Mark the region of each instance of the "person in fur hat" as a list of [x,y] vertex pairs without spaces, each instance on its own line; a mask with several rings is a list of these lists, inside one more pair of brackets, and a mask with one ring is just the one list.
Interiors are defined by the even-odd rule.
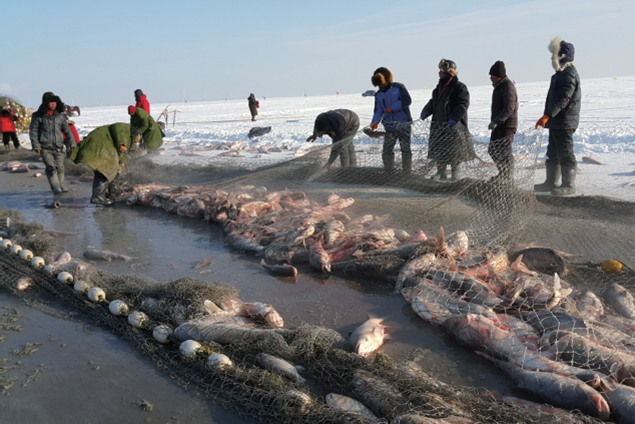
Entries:
[[329,159],[324,167],[328,170],[339,155],[341,167],[352,167],[356,166],[356,158],[353,140],[359,128],[360,121],[358,116],[355,112],[345,109],[338,109],[319,114],[316,118],[315,122],[313,135],[307,138],[307,142],[313,142],[319,137],[326,135],[332,138],[333,145]]
[[[437,173],[431,177],[436,180],[447,180],[447,166],[451,165],[452,180],[457,181],[461,179],[460,168],[460,163],[474,159],[476,156],[471,139],[467,130],[468,122],[468,111],[470,100],[469,92],[466,85],[458,80],[458,74],[456,63],[450,60],[442,59],[439,64],[439,83],[432,93],[432,97],[421,112],[421,119],[424,120],[431,115],[431,125],[428,154],[428,158],[436,162]],[[461,126],[456,125],[461,122]]]
[[501,61],[496,61],[489,70],[490,79],[494,88],[492,95],[491,121],[487,128],[492,131],[488,148],[488,153],[498,168],[499,174],[494,177],[491,181],[504,181],[508,182],[512,181],[513,173],[513,160],[512,147],[514,136],[517,130],[518,122],[518,109],[519,107],[516,88],[514,84],[507,76],[505,64]]
[[404,173],[410,173],[412,165],[411,138],[411,125],[412,119],[409,107],[412,102],[411,98],[405,86],[401,83],[393,82],[393,75],[386,67],[377,68],[371,78],[372,85],[380,87],[375,96],[375,104],[374,113],[370,127],[373,131],[377,128],[379,123],[383,123],[386,133],[383,146],[382,158],[385,171],[394,171],[394,148],[397,141],[399,142],[402,158],[402,168]]
[[[45,173],[48,179],[53,194],[59,194],[68,190],[64,185],[64,161],[66,156],[65,151],[67,146],[72,151],[76,145],[75,138],[70,130],[66,116],[62,114],[65,109],[61,100],[50,91],[43,94],[42,103],[37,111],[32,114],[29,132],[33,151],[41,154],[45,167]],[[64,135],[67,141],[65,146]]]
[[[552,55],[552,65],[556,73],[552,76],[543,116],[536,122],[536,128],[543,127],[549,129],[549,138],[547,150],[546,171],[546,182],[534,186],[535,192],[551,192],[552,195],[559,196],[574,194],[577,164],[573,149],[573,135],[579,124],[581,104],[581,93],[580,78],[573,63],[575,51],[574,46],[557,37],[550,42],[548,48]],[[557,186],[560,176],[562,176],[562,186]]]

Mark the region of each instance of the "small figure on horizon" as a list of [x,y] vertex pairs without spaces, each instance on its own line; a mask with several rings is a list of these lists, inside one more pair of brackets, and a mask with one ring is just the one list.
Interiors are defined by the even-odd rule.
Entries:
[[[573,135],[579,124],[581,104],[581,95],[580,78],[573,63],[575,50],[573,45],[557,37],[550,42],[548,47],[552,55],[552,65],[556,73],[552,76],[543,116],[537,121],[536,128],[544,127],[549,129],[549,138],[547,150],[546,171],[546,182],[534,186],[535,192],[551,192],[552,195],[559,196],[574,194],[577,164],[573,149]],[[560,176],[562,176],[562,186],[557,186]]]
[[338,109],[322,113],[317,116],[315,122],[313,135],[307,138],[307,142],[314,142],[317,137],[321,137],[327,135],[332,138],[333,144],[329,158],[325,166],[328,170],[339,155],[341,167],[352,167],[356,166],[356,158],[353,140],[359,128],[360,123],[358,115],[353,111],[345,109]]
[[[65,147],[67,146],[71,151],[76,147],[75,138],[69,127],[66,116],[61,113],[65,110],[64,105],[59,97],[50,92],[45,92],[42,98],[42,103],[37,111],[32,114],[29,134],[33,151],[40,154],[46,167],[45,172],[54,195],[69,191],[64,185],[65,177],[64,173]],[[65,146],[64,136],[68,140]]]
[[136,89],[134,92],[135,100],[136,102],[134,107],[141,108],[146,111],[149,116],[150,114],[150,105],[146,95],[143,93],[141,89]]
[[491,121],[487,128],[492,131],[488,148],[488,152],[500,172],[491,181],[512,181],[514,161],[512,147],[518,124],[518,111],[519,107],[516,88],[512,81],[507,77],[506,68],[503,61],[496,61],[489,70],[490,79],[494,88],[492,95]]
[[2,139],[5,149],[8,150],[10,149],[10,141],[14,141],[13,142],[15,149],[19,149],[20,145],[19,140],[17,136],[15,122],[21,119],[15,115],[7,100],[7,105],[1,109],[0,114],[0,131],[2,134]]
[[130,125],[135,128],[138,134],[142,136],[143,140],[143,148],[149,153],[155,151],[160,148],[163,143],[163,138],[165,135],[159,126],[149,114],[143,109],[130,105],[128,108],[128,113],[130,116]]
[[[437,173],[431,177],[436,180],[447,180],[447,165],[451,166],[452,175],[451,180],[456,181],[461,180],[460,163],[471,160],[476,157],[473,146],[467,132],[468,122],[468,110],[470,102],[470,96],[467,86],[459,81],[456,63],[450,60],[442,59],[439,64],[439,83],[432,93],[432,97],[421,112],[421,119],[424,120],[431,115],[431,123],[428,158],[436,162]],[[456,127],[458,123],[462,124],[462,128]]]
[[256,99],[254,94],[252,93],[251,93],[247,100],[248,100],[248,104],[251,115],[251,121],[256,121],[255,116],[259,115],[258,114],[259,103]]
[[394,171],[394,148],[398,139],[402,158],[402,168],[404,173],[410,173],[412,165],[411,138],[411,125],[412,119],[409,107],[412,102],[411,98],[404,84],[393,82],[393,74],[386,67],[380,67],[375,70],[371,79],[371,83],[380,88],[375,95],[374,114],[369,128],[375,131],[381,121],[386,131],[383,145],[382,158],[385,171]]

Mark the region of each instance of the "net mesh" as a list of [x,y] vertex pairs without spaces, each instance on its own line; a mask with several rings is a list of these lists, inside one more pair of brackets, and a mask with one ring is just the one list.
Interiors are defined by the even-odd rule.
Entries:
[[[508,139],[488,145],[477,142],[463,127],[431,126],[416,122],[395,136],[367,131],[354,138],[357,167],[323,167],[332,150],[351,142],[346,139],[332,146],[319,146],[289,161],[255,165],[244,156],[209,158],[205,167],[159,166],[144,157],[129,165],[118,179],[117,200],[132,206],[152,207],[222,226],[230,248],[262,256],[269,264],[282,263],[350,276],[390,281],[423,320],[444,329],[462,345],[492,360],[535,400],[584,415],[552,409],[537,411],[534,405],[515,399],[488,399],[468,390],[446,385],[408,365],[394,363],[389,357],[379,354],[365,358],[350,352],[340,334],[327,328],[305,325],[293,330],[270,329],[263,320],[254,330],[225,332],[221,341],[203,342],[202,354],[224,353],[236,364],[232,368],[209,370],[203,358],[183,359],[172,345],[158,345],[145,329],[135,329],[100,305],[95,304],[3,251],[3,285],[14,288],[15,278],[28,272],[38,287],[63,299],[132,342],[183,386],[195,386],[226,407],[267,422],[365,422],[433,418],[463,417],[470,422],[593,422],[595,418],[631,422],[635,403],[633,339],[635,308],[629,292],[633,290],[632,253],[633,213],[631,204],[599,198],[537,198],[531,193],[542,133],[533,131],[514,135],[510,161]],[[205,299],[221,305],[237,295],[234,288],[187,279],[160,284],[141,276],[116,277],[90,268],[75,267],[76,276],[104,289],[109,300],[119,299],[148,315],[148,328],[160,323],[172,326],[209,315]],[[308,387],[257,367],[259,352],[272,354],[304,367],[310,382]],[[378,419],[326,407],[323,396],[334,392],[363,402]],[[404,157],[409,138],[412,161]],[[398,139],[395,148],[384,140]]]

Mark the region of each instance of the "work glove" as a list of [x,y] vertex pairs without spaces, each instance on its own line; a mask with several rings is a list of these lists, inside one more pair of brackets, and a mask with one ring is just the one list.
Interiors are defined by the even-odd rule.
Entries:
[[425,120],[427,117],[428,116],[427,113],[423,112],[422,111],[420,118],[422,119],[420,120]]
[[451,127],[454,127],[457,123],[457,121],[451,119],[448,121],[449,127],[453,128]]
[[119,147],[121,151],[126,152],[128,150],[126,146],[124,145],[120,145]]
[[497,127],[497,126],[498,125],[493,122],[492,122],[488,125],[488,129],[492,131]]
[[386,110],[387,113],[392,113],[392,111],[391,107],[387,107]]
[[378,125],[378,123],[376,122],[372,122],[370,125],[371,130],[375,131],[377,129]]
[[34,151],[34,152],[39,154],[40,152],[41,154],[41,150],[37,149],[35,150]]
[[311,135],[313,136],[308,137],[306,141],[309,142],[313,142],[315,141],[317,137],[315,135]]
[[139,143],[141,139],[141,135],[139,133],[135,138],[134,142],[137,143]]
[[539,127],[545,127],[545,126],[549,119],[549,116],[545,115],[543,115],[537,122],[535,127],[536,129]]

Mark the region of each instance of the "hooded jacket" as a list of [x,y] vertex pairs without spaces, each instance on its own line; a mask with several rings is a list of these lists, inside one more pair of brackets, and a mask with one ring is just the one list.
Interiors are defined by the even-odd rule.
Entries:
[[10,107],[5,107],[0,112],[0,133],[8,132],[6,133],[16,132],[16,128],[15,123],[18,119],[15,115]]
[[75,139],[69,127],[66,116],[61,113],[57,110],[62,101],[58,101],[58,107],[54,110],[52,115],[48,115],[48,103],[54,99],[48,96],[47,102],[43,102],[37,111],[32,114],[29,134],[33,150],[61,150],[64,145],[64,139],[63,132],[68,141],[67,145],[71,150],[76,146]]
[[[398,123],[411,122],[412,119],[409,107],[412,102],[411,97],[403,84],[396,82],[390,82],[387,87],[380,89],[375,94],[375,107],[372,122],[382,122],[387,131],[395,130]],[[385,109],[390,106],[392,112],[388,113]]]
[[144,110],[149,114],[150,114],[150,105],[145,94],[141,94],[138,98],[135,104],[135,108],[140,108]]
[[143,136],[143,140],[146,150],[149,152],[156,150],[162,145],[164,134],[151,116],[142,108],[137,108],[136,113],[130,116],[130,125],[134,127],[137,131],[137,132]]
[[505,77],[495,85],[492,95],[491,117],[491,121],[499,127],[511,129],[517,129],[518,123],[518,108],[519,108],[516,88],[512,81],[507,77]]
[[562,40],[557,37],[549,44],[549,49],[552,54],[552,65],[557,72],[552,76],[546,101],[544,114],[550,117],[545,126],[547,129],[578,129],[581,106],[581,93],[580,78],[573,63],[575,51],[573,45]]
[[119,170],[119,164],[125,162],[126,156],[125,152],[121,151],[119,146],[124,145],[129,151],[134,143],[133,137],[131,133],[131,126],[125,123],[114,123],[116,124],[98,127],[89,133],[72,153],[70,158],[76,163],[84,163],[92,169],[101,173],[110,181],[114,179]]

